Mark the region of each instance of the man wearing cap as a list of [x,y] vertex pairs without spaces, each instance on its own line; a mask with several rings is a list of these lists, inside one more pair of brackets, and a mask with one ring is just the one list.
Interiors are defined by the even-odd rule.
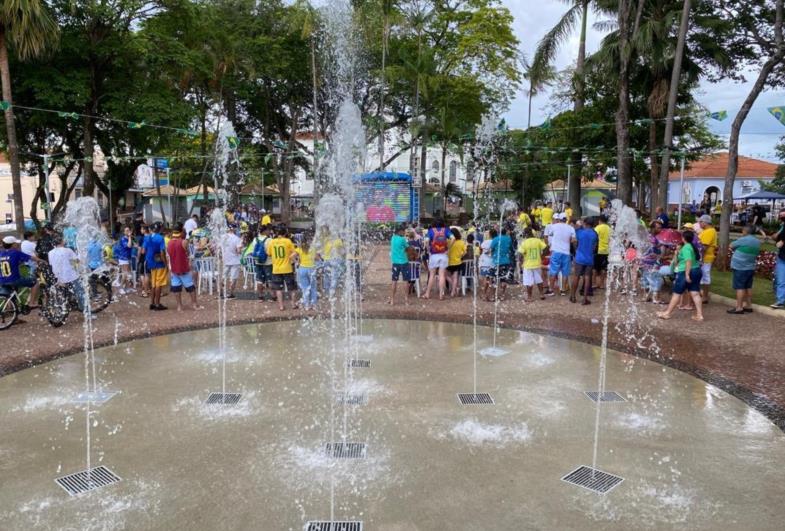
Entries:
[[703,303],[708,304],[710,300],[710,295],[709,290],[711,282],[711,269],[716,256],[716,251],[718,244],[718,235],[716,230],[713,226],[712,217],[707,214],[701,215],[698,221],[701,228],[699,239],[704,248],[701,268],[702,274],[700,283]]
[[146,269],[150,277],[151,293],[151,299],[150,310],[158,311],[168,309],[159,302],[160,301],[162,290],[168,283],[168,275],[166,263],[166,247],[164,237],[160,234],[162,227],[161,222],[156,222],[152,228],[152,234],[144,240],[143,244]]
[[39,261],[38,257],[29,255],[19,250],[17,245],[22,242],[13,236],[7,236],[3,238],[2,250],[0,248],[0,286],[10,288],[15,290],[19,288],[26,287],[32,288],[29,300],[33,304],[37,301],[38,285],[35,278],[23,277],[20,273],[19,266],[23,263],[27,263],[31,261]]

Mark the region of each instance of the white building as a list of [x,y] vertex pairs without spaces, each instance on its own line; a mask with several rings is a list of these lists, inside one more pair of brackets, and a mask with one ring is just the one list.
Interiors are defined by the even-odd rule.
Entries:
[[[724,183],[728,162],[728,152],[719,152],[705,157],[697,161],[691,163],[685,171],[683,188],[680,195],[680,170],[672,171],[669,176],[668,203],[672,206],[678,205],[681,198],[681,203],[685,205],[694,203],[699,206],[706,200],[710,208],[723,199]],[[778,164],[742,156],[739,156],[737,176],[734,183],[733,199],[761,190],[761,182],[769,182],[774,179]]]

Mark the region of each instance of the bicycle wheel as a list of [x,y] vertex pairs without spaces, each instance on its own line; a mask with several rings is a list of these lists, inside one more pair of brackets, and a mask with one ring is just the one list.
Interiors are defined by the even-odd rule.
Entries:
[[59,289],[55,285],[41,291],[45,294],[41,306],[41,313],[53,327],[60,327],[65,323],[70,311],[70,305],[67,294],[64,289]]
[[14,299],[8,296],[0,295],[0,330],[6,329],[13,325],[17,319],[18,313],[17,305]]
[[110,303],[112,299],[112,289],[110,280],[102,278],[91,279],[90,284],[90,307],[93,314],[97,314],[106,308]]

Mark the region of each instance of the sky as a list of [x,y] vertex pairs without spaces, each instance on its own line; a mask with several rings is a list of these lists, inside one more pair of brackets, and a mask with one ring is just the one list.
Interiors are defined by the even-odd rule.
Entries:
[[[785,91],[768,91],[761,93],[743,126],[740,141],[740,154],[748,156],[777,162],[774,147],[780,137],[785,136],[785,128],[766,110],[770,106],[785,106]],[[531,59],[539,40],[559,19],[566,10],[568,5],[559,0],[501,0],[510,10],[515,19],[513,26],[522,51]],[[727,110],[728,118],[722,122],[709,121],[712,131],[726,139],[733,119],[745,98],[754,78],[749,78],[745,84],[728,81],[715,84],[702,82],[695,98],[712,112]],[[511,128],[525,128],[527,123],[528,101],[521,89],[504,117]],[[573,64],[577,56],[578,30],[560,49],[555,66],[560,69]],[[532,112],[532,125],[539,124],[548,117],[549,97],[547,92],[533,99]],[[593,29],[592,25],[599,17],[591,16],[587,38],[587,55],[599,49],[603,34]]]

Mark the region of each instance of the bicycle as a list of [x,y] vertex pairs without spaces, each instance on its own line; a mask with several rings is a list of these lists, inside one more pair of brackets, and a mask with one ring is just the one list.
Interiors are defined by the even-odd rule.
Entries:
[[31,288],[26,287],[18,288],[7,286],[0,286],[0,330],[6,329],[13,325],[17,320],[19,315],[26,315],[30,313],[31,309],[27,302],[22,300],[20,293],[29,295]]
[[[51,274],[41,274],[42,294],[41,313],[53,327],[57,328],[63,325],[71,311],[82,310],[80,300],[83,296],[76,291],[71,285],[58,284]],[[90,274],[88,281],[88,285],[91,316],[100,313],[112,302],[112,288],[111,271],[107,269],[99,269]]]

